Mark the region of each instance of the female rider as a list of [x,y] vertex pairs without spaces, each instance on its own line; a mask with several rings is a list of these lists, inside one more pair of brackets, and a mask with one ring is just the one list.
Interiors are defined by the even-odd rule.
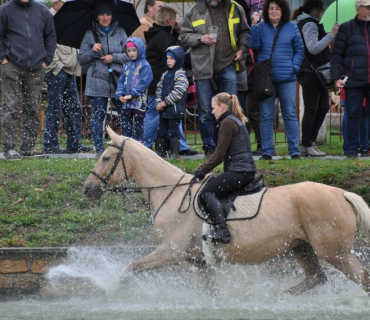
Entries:
[[195,175],[200,181],[204,178],[206,174],[222,162],[224,163],[224,173],[210,180],[201,191],[200,196],[208,215],[215,223],[215,232],[207,236],[215,242],[219,241],[226,243],[230,243],[230,234],[226,224],[223,209],[218,198],[240,188],[245,186],[254,180],[256,169],[251,152],[251,146],[249,134],[245,125],[247,121],[239,104],[237,96],[224,92],[218,94],[212,98],[212,113],[218,121],[220,126],[218,143],[215,151],[211,157],[196,170]]

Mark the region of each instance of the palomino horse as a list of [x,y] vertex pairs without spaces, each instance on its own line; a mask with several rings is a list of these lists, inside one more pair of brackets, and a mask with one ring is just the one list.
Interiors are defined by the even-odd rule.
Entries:
[[[227,223],[231,234],[231,242],[227,244],[217,244],[216,260],[223,260],[231,263],[252,264],[260,263],[277,256],[292,251],[306,274],[305,280],[288,291],[292,293],[298,294],[326,281],[326,277],[319,263],[318,257],[324,259],[369,293],[370,289],[369,273],[361,264],[353,253],[353,242],[356,229],[356,217],[360,226],[366,231],[370,231],[370,209],[361,197],[355,194],[338,188],[311,182],[301,183],[268,189],[263,198],[258,216],[254,220],[232,221]],[[118,135],[108,128],[109,135],[112,140],[111,145],[103,154],[84,184],[84,191],[87,197],[99,198],[104,184],[112,187],[129,178],[134,179],[152,208],[156,211],[154,226],[160,244],[153,252],[130,265],[129,270],[137,272],[178,264],[186,261],[201,262],[204,258],[202,251],[202,220],[196,215],[192,205],[183,213],[178,209],[193,176],[172,165],[138,142]],[[200,188],[200,182],[193,185],[193,194]]]

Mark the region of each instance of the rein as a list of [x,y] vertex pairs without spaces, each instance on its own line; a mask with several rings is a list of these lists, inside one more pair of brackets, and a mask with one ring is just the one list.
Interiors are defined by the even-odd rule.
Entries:
[[[119,187],[107,188],[108,191],[119,192],[125,193],[124,191],[136,192],[140,192],[144,189],[148,190],[148,203],[150,204],[151,195],[151,191],[155,189],[170,187],[173,187],[154,214],[153,217],[153,223],[157,215],[160,210],[170,197],[178,186],[188,185],[188,189],[186,191],[178,209],[179,213],[184,213],[190,208],[191,202],[191,190],[195,182],[196,177],[192,178],[189,183],[180,183],[186,174],[184,174],[175,185],[163,185],[152,187],[137,187],[133,188]],[[110,143],[109,146],[113,147],[119,150],[115,160],[111,169],[108,175],[104,178],[98,173],[93,170],[90,171],[93,175],[97,177],[105,186],[109,186],[109,181],[113,175],[118,165],[120,160],[122,160],[123,169],[124,171],[126,181],[128,176],[124,159],[123,154],[124,149],[127,138],[126,140],[125,138],[119,147]],[[185,201],[187,195],[188,197],[188,206],[183,210],[181,209]]]

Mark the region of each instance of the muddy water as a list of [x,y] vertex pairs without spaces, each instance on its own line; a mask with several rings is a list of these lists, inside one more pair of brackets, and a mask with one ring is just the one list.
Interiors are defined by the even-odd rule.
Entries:
[[159,271],[153,271],[134,276],[127,274],[125,268],[134,257],[117,257],[107,252],[90,250],[76,250],[65,264],[52,269],[48,276],[50,287],[49,294],[37,298],[14,301],[0,302],[0,320],[28,319],[67,320],[121,319],[160,320],[202,320],[219,319],[228,320],[277,319],[281,320],[296,319],[336,319],[368,320],[370,316],[370,299],[361,288],[333,269],[327,269],[329,280],[326,284],[297,297],[283,293],[289,288],[303,279],[299,272],[271,273],[261,266],[235,266],[225,265],[216,270],[213,285],[207,284],[204,275],[200,275],[195,268],[169,268]]

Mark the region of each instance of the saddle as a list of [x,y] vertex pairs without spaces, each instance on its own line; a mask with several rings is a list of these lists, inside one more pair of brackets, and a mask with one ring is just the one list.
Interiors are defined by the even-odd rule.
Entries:
[[[218,198],[222,205],[226,221],[237,220],[241,220],[252,219],[258,214],[259,206],[263,196],[267,189],[268,188],[264,187],[263,175],[257,176],[257,178],[247,185],[224,196]],[[200,190],[202,189],[204,185],[197,191],[196,197],[196,201],[194,201],[194,209],[197,215],[203,220],[207,220],[207,214],[205,210],[201,199],[199,195]],[[244,207],[246,212],[240,212],[237,216],[232,213],[237,211],[241,211]],[[250,203],[253,203],[253,207],[252,209]],[[195,203],[197,204],[198,208],[195,207]],[[213,177],[209,178],[212,179]]]

